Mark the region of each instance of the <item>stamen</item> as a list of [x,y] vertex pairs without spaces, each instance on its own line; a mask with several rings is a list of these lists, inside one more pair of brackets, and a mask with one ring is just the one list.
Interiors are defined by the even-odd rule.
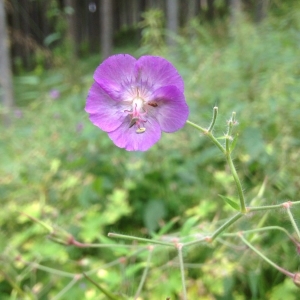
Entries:
[[137,117],[133,117],[130,122],[129,127],[130,128],[136,124],[136,122],[140,119]]
[[151,101],[150,100],[147,104],[153,107],[157,107],[159,105],[155,102]]

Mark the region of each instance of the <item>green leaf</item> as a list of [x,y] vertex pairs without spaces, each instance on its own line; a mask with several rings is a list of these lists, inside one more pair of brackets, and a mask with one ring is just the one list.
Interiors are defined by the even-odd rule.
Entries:
[[48,47],[49,46],[54,42],[60,39],[61,37],[61,33],[60,33],[56,32],[58,33],[53,33],[47,36],[44,40],[44,45]]
[[240,207],[238,203],[236,203],[236,201],[230,198],[219,194],[220,197],[228,204],[233,208],[238,211],[240,211]]
[[173,227],[180,219],[179,217],[174,217],[174,218],[163,226],[160,230],[157,235],[160,236],[165,234],[170,231]]

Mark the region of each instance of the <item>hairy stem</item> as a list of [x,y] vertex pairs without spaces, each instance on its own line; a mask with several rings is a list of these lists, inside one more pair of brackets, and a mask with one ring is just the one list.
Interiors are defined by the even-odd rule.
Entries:
[[233,177],[236,184],[237,189],[239,197],[240,205],[240,209],[241,213],[245,213],[247,212],[245,204],[245,200],[244,195],[239,177],[237,173],[231,157],[230,152],[226,151],[226,159],[231,171]]
[[238,213],[234,216],[231,218],[220,227],[212,234],[211,239],[212,240],[216,239],[223,231],[233,224],[240,218],[244,215],[243,214],[239,212],[240,213]]
[[190,125],[200,131],[206,136],[211,139],[212,142],[220,149],[223,154],[226,154],[225,148],[221,145],[219,141],[214,137],[212,133],[198,125],[188,120],[185,122]]
[[132,236],[125,235],[113,233],[108,233],[108,237],[124,239],[137,241],[149,243],[154,244],[162,245],[166,246],[170,246],[174,247],[174,244],[172,243],[165,242],[154,240],[143,238],[136,237]]

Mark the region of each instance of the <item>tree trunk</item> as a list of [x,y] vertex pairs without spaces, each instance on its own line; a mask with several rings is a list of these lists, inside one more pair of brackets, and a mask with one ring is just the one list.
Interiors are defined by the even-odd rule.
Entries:
[[64,6],[68,8],[67,21],[67,40],[71,48],[73,58],[77,58],[79,53],[79,49],[77,41],[77,32],[76,23],[77,25],[76,18],[76,5],[75,0],[64,0]]
[[214,19],[215,13],[214,4],[214,0],[207,0],[207,16],[208,20],[212,21]]
[[256,0],[256,8],[255,19],[257,23],[258,23],[264,20],[267,14],[268,6],[268,4],[269,0]]
[[101,31],[101,46],[102,58],[105,59],[111,55],[112,54],[113,34],[112,10],[112,0],[102,0],[101,3],[100,17]]
[[168,46],[173,46],[175,45],[175,41],[172,35],[176,35],[178,32],[178,9],[179,5],[178,0],[167,0],[167,31],[168,29],[167,42]]
[[6,24],[6,17],[5,13],[4,0],[0,0],[0,75],[0,85],[2,90],[3,102],[5,108],[8,112],[4,120],[6,124],[9,123],[9,113],[14,104],[13,90],[12,79],[11,62],[9,52],[8,42],[8,38]]
[[193,0],[189,0],[191,1],[188,1],[186,5],[188,6],[187,9],[187,16],[186,23],[187,23],[192,19],[198,14],[198,5],[200,5],[200,1]]
[[230,11],[230,23],[232,31],[237,25],[238,27],[238,23],[241,12],[241,8],[242,4],[241,5],[241,0],[231,0],[229,1]]

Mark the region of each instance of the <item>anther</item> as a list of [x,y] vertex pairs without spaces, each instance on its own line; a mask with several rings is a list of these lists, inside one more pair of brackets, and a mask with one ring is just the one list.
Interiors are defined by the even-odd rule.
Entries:
[[136,131],[136,133],[140,133],[138,134],[143,133],[146,131],[146,128],[142,127],[140,129],[139,127]]
[[136,124],[136,122],[140,119],[136,117],[133,117],[130,122],[129,127],[130,128]]
[[155,102],[151,101],[150,100],[147,104],[153,107],[157,107],[159,105]]

